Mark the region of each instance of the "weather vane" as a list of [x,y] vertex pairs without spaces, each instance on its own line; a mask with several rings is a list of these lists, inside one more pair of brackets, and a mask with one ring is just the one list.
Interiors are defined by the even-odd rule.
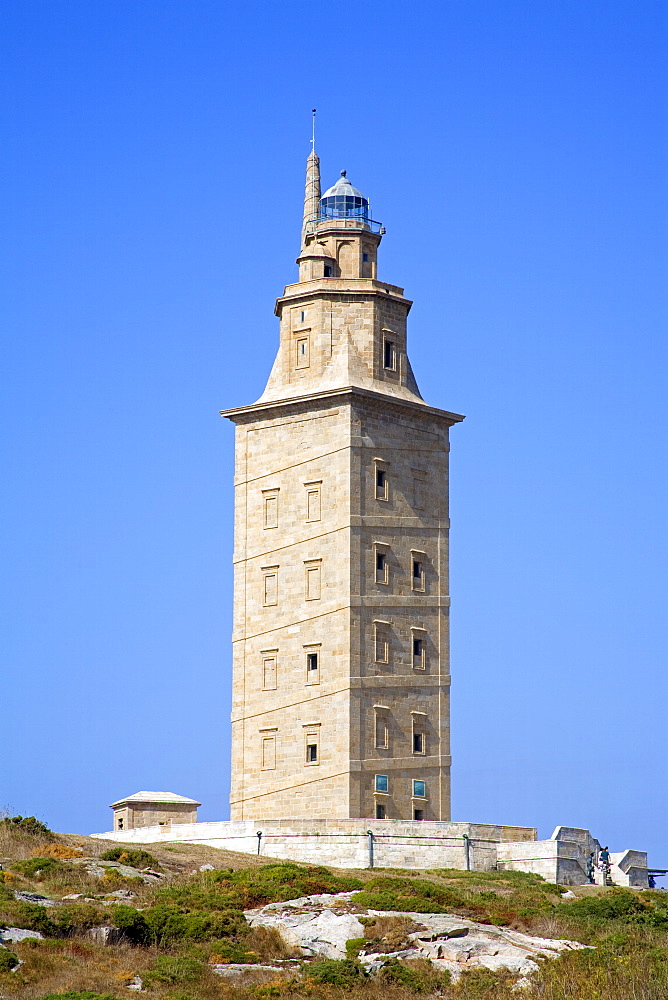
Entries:
[[316,113],[316,109],[312,109],[312,139],[311,137],[312,152],[315,152],[315,127]]

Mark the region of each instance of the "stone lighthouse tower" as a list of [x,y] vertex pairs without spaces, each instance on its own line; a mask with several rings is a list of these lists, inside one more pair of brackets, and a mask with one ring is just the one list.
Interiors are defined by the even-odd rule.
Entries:
[[411,304],[401,288],[377,278],[377,256],[384,229],[370,218],[369,203],[344,175],[321,197],[319,160],[314,150],[308,158],[298,282],[287,286],[274,309],[280,321],[280,345],[264,395],[253,405],[223,411],[236,424],[235,565],[231,819],[450,819],[449,695],[448,480],[449,427],[463,417],[425,404],[420,394],[407,356],[406,321]]

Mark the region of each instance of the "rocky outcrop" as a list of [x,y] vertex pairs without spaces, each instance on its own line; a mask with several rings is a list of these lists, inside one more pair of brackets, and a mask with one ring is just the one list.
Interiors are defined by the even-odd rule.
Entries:
[[538,958],[555,958],[564,952],[586,947],[577,942],[534,937],[502,927],[482,924],[453,915],[441,914],[403,913],[362,909],[354,904],[355,893],[348,892],[333,895],[325,894],[272,904],[245,912],[245,916],[251,926],[275,927],[288,947],[298,949],[303,956],[318,956],[337,959],[346,958],[346,941],[364,937],[365,925],[361,918],[404,918],[420,928],[406,933],[406,942],[397,950],[360,952],[360,959],[372,973],[378,971],[389,958],[408,959],[417,958],[428,959],[435,968],[449,971],[455,979],[464,971],[473,968],[508,969],[523,977],[538,969]]

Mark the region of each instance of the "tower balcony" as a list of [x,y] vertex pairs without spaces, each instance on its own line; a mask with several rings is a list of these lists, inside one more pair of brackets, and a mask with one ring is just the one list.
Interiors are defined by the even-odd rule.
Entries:
[[304,235],[310,235],[327,230],[351,230],[364,231],[382,235],[385,230],[381,223],[363,216],[334,216],[320,215],[307,220],[304,225]]

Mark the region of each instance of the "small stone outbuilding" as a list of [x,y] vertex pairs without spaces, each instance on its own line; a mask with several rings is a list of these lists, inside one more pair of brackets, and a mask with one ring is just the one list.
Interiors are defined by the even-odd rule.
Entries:
[[197,808],[202,804],[195,800],[169,792],[140,791],[132,795],[117,801],[110,806],[114,811],[113,831],[122,831],[136,828],[154,826],[169,826],[173,824],[197,822]]

